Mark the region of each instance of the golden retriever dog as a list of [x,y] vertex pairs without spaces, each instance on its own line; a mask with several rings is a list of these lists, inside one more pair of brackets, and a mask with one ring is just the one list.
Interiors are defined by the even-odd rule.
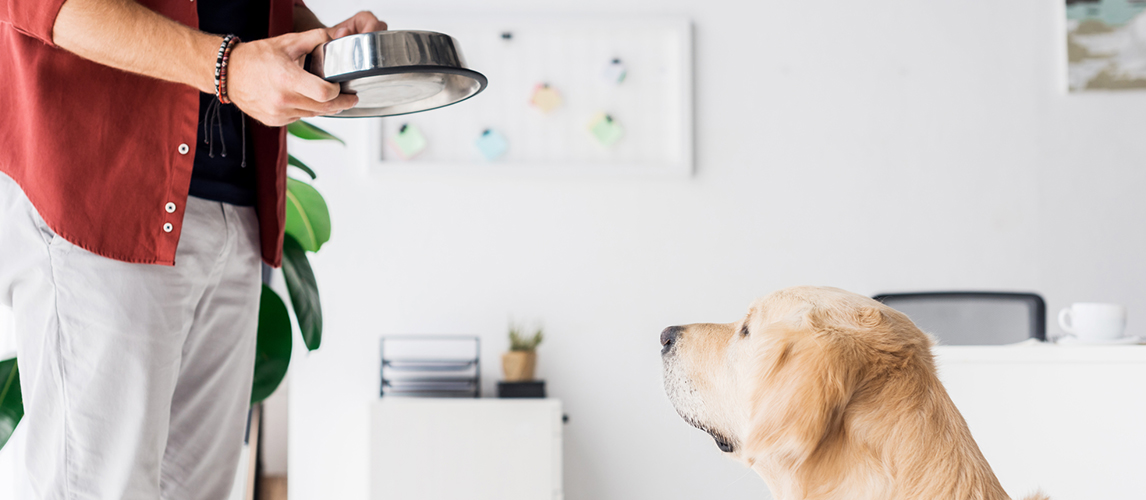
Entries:
[[[937,377],[931,350],[933,342],[903,314],[869,298],[834,288],[798,287],[779,291],[754,303],[745,318],[730,324],[699,324],[669,327],[661,335],[665,388],[674,407],[686,422],[712,435],[721,450],[745,463],[763,478],[777,500],[845,499],[850,500],[996,500],[1009,499],[972,437],[965,422]],[[1028,500],[1046,499],[1039,493]]]

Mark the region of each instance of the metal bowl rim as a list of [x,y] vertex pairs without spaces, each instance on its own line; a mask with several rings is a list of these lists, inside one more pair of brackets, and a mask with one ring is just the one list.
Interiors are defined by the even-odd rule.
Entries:
[[[478,81],[480,85],[478,89],[464,98],[434,107],[399,113],[372,115],[365,115],[337,114],[324,116],[336,118],[383,117],[399,116],[418,113],[442,108],[463,102],[481,93],[487,86],[487,80],[485,76],[478,72],[464,68],[459,68],[448,66],[410,66],[404,67],[389,68],[387,72],[385,67],[358,73],[373,73],[367,76],[386,74],[416,72],[424,72],[445,73],[468,76]],[[359,108],[355,107],[346,111],[352,111],[356,109],[379,109],[377,108]]]
[[324,78],[330,83],[341,83],[357,79],[390,74],[413,73],[443,73],[470,77],[480,83],[478,93],[486,88],[488,81],[484,75],[471,69],[448,65],[412,65],[408,66],[381,67],[341,74]]

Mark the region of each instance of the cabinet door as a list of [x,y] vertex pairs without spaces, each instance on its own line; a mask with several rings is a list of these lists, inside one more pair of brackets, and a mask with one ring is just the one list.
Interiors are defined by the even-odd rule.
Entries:
[[373,407],[371,446],[371,499],[376,500],[552,500],[561,498],[561,405],[555,400],[437,399],[394,398],[381,400]]

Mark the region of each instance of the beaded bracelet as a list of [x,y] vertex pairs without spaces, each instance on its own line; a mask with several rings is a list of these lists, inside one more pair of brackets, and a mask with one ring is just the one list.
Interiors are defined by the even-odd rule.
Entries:
[[214,76],[214,82],[217,97],[220,93],[219,90],[220,78],[222,66],[222,61],[224,53],[231,40],[234,38],[234,35],[226,35],[223,39],[218,51]]
[[231,51],[240,40],[237,36],[230,34],[225,36],[221,44],[218,52],[215,70],[215,85],[216,95],[219,101],[224,104],[228,104],[231,102],[228,96],[227,89],[227,65]]
[[228,73],[228,62],[232,50],[238,43],[239,40],[236,36],[228,46],[224,54],[222,61],[222,69],[220,74],[219,97],[220,101],[224,104],[232,103],[228,95],[227,75]]

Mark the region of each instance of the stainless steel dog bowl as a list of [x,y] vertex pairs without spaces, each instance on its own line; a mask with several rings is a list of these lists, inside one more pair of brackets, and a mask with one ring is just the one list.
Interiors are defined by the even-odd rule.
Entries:
[[413,113],[439,108],[465,100],[482,91],[487,85],[487,77],[466,67],[464,58],[456,40],[446,34],[424,31],[380,31],[347,36],[324,43],[308,56],[304,64],[308,71],[330,82],[339,83],[343,93],[358,94],[359,101],[355,107],[330,116],[345,117],[390,116]]

